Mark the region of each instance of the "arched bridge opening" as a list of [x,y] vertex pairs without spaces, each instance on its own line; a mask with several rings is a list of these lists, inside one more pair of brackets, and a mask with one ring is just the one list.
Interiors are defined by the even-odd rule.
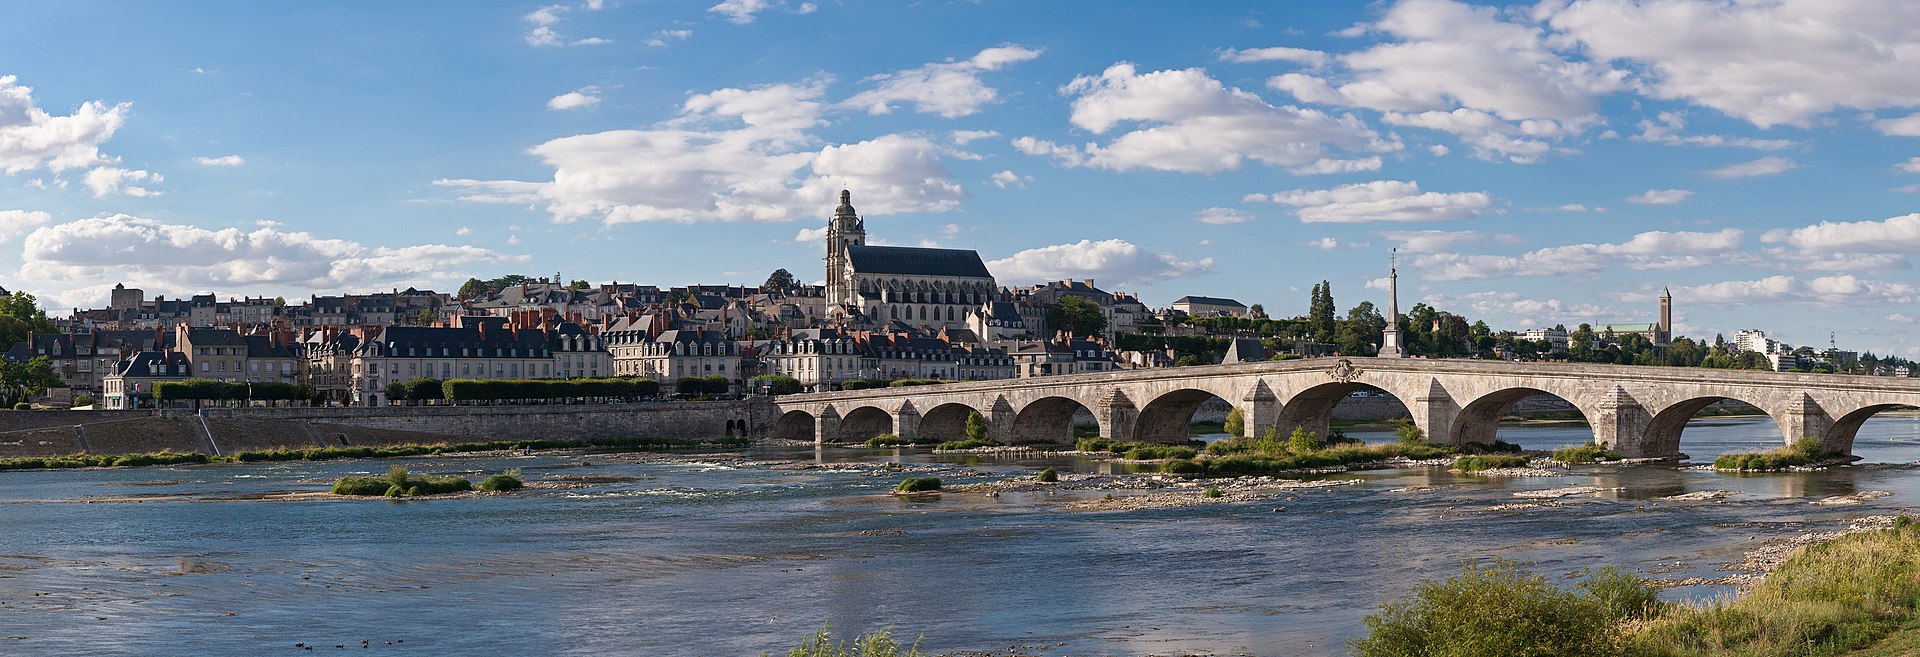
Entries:
[[[1503,422],[1531,419],[1555,419],[1585,423],[1590,421],[1584,410],[1561,396],[1535,388],[1517,387],[1490,393],[1475,399],[1462,408],[1455,418],[1452,433],[1456,441],[1463,444],[1491,444],[1499,440]],[[1521,446],[1532,449],[1538,449],[1573,446],[1594,441],[1594,436],[1590,426],[1584,431],[1569,431],[1574,436],[1560,436],[1553,439],[1553,444],[1527,444]]]
[[1195,438],[1195,428],[1222,424],[1233,407],[1225,399],[1209,391],[1196,389],[1183,389],[1160,395],[1141,409],[1136,420],[1133,438],[1138,441],[1166,443],[1184,443]]
[[811,414],[805,411],[796,410],[784,413],[775,424],[769,434],[770,438],[780,440],[816,441],[816,418]]
[[[1870,444],[1866,452],[1858,455],[1869,461],[1881,460],[1876,454],[1875,446],[1886,444],[1909,444],[1920,443],[1920,416],[1909,413],[1885,414],[1890,411],[1913,411],[1914,407],[1892,403],[1883,403],[1864,406],[1838,416],[1822,437],[1823,448],[1826,452],[1855,454],[1857,440],[1864,435]],[[1897,460],[1906,460],[1904,452]]]
[[918,429],[918,437],[924,441],[937,441],[942,442],[963,440],[967,438],[966,425],[968,418],[977,411],[964,403],[947,403],[932,408],[922,415]]
[[862,443],[878,435],[895,433],[894,417],[884,409],[871,406],[863,406],[851,410],[841,417],[839,443]]
[[1106,435],[1098,420],[1087,406],[1069,397],[1052,396],[1034,401],[1021,408],[1015,417],[1010,433],[1011,441],[1017,444],[1034,443],[1048,443],[1071,444],[1076,441],[1076,428],[1091,426],[1096,434]]
[[1309,388],[1298,393],[1282,406],[1274,428],[1282,436],[1290,435],[1296,428],[1304,429],[1323,442],[1333,436],[1331,428],[1334,420],[1387,421],[1412,417],[1405,402],[1399,396],[1377,387],[1355,382],[1331,382]]
[[1786,437],[1777,421],[1760,408],[1742,400],[1718,396],[1706,396],[1681,401],[1670,405],[1653,415],[1644,435],[1645,453],[1657,455],[1681,455],[1683,434],[1694,452],[1691,457],[1710,459],[1723,453],[1772,449],[1791,442],[1792,438]]

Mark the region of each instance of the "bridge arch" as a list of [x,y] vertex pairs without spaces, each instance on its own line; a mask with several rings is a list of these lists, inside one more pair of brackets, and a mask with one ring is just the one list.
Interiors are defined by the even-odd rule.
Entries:
[[1034,443],[1039,442],[1070,443],[1074,442],[1075,417],[1083,413],[1093,415],[1093,423],[1100,428],[1100,435],[1109,435],[1109,429],[1098,414],[1089,406],[1071,397],[1055,396],[1044,397],[1028,402],[1017,411],[1009,433],[1012,443]]
[[1683,433],[1689,423],[1702,411],[1713,404],[1724,401],[1734,401],[1748,404],[1759,408],[1781,432],[1782,438],[1781,444],[1789,444],[1798,436],[1786,436],[1781,416],[1772,409],[1740,398],[1728,395],[1707,395],[1684,399],[1670,404],[1653,413],[1647,425],[1641,444],[1645,446],[1641,451],[1646,454],[1664,456],[1681,454],[1680,446]]
[[1345,399],[1357,392],[1383,393],[1393,397],[1403,404],[1416,422],[1423,422],[1421,427],[1431,435],[1434,431],[1426,426],[1415,410],[1417,396],[1407,391],[1373,383],[1335,381],[1317,384],[1298,391],[1283,400],[1273,427],[1282,437],[1301,427],[1323,441],[1329,437],[1331,421],[1336,407]]
[[1841,414],[1834,418],[1832,425],[1821,437],[1823,450],[1829,452],[1851,454],[1856,436],[1865,423],[1879,413],[1906,407],[1897,403],[1879,403],[1864,405]]
[[860,443],[879,435],[895,433],[895,424],[893,414],[882,408],[875,406],[859,406],[848,411],[841,417],[838,440],[844,443]]
[[1195,414],[1208,402],[1217,399],[1224,401],[1230,408],[1234,404],[1228,395],[1197,387],[1173,390],[1157,396],[1140,408],[1132,438],[1137,441],[1171,443],[1183,443],[1190,440],[1190,430]]
[[1457,443],[1491,444],[1496,441],[1501,420],[1517,405],[1525,399],[1538,395],[1548,395],[1566,402],[1591,423],[1600,417],[1598,410],[1584,404],[1580,396],[1569,390],[1548,390],[1543,387],[1518,386],[1491,391],[1465,402],[1456,416],[1453,424],[1452,435]]
[[816,440],[816,432],[817,420],[813,414],[802,410],[793,410],[785,413],[777,420],[769,435],[770,438],[781,440],[797,440],[812,441]]
[[977,410],[963,402],[949,402],[934,407],[928,410],[921,416],[916,437],[927,440],[950,441],[957,441],[966,439],[965,425],[967,418]]

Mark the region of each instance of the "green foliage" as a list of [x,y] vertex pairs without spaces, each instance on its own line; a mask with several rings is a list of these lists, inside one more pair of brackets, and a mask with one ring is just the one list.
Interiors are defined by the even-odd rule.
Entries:
[[407,466],[396,465],[391,467],[386,477],[377,479],[366,477],[343,477],[337,480],[333,489],[335,494],[350,495],[371,495],[382,494],[389,497],[430,495],[469,491],[473,489],[472,481],[457,476],[435,477],[415,477],[410,475]]
[[886,387],[909,387],[931,385],[936,385],[956,382],[956,381],[933,379],[902,379],[890,381],[886,383]]
[[1306,431],[1303,427],[1295,427],[1288,438],[1286,450],[1290,453],[1296,455],[1306,455],[1318,450],[1321,446],[1314,433]]
[[1766,452],[1750,453],[1730,453],[1719,456],[1714,463],[1714,469],[1740,471],[1778,471],[1800,466],[1806,466],[1832,456],[1822,450],[1819,439],[1811,437],[1804,437],[1787,446]]
[[983,442],[987,441],[988,426],[983,415],[977,411],[970,411],[965,421],[964,429],[967,440]]
[[482,491],[503,492],[517,490],[524,487],[520,470],[515,468],[501,474],[489,476],[483,480],[479,487]]
[[803,390],[803,385],[799,380],[793,377],[777,375],[761,375],[751,378],[749,386],[749,392],[756,393],[766,392],[767,394],[776,395],[796,394]]
[[1624,457],[1621,454],[1608,449],[1596,443],[1589,443],[1582,445],[1554,450],[1552,454],[1552,460],[1568,463],[1592,463],[1603,460],[1618,460]]
[[480,295],[497,293],[508,287],[527,283],[536,282],[536,278],[515,274],[511,274],[497,278],[485,280],[470,278],[458,289],[457,296],[464,299],[472,298]]
[[589,398],[614,398],[629,399],[659,395],[660,383],[650,379],[622,377],[593,379],[495,380],[460,379],[446,380],[439,385],[439,397],[431,397],[426,388],[411,392],[414,399],[438,398],[459,401]]
[[210,462],[213,458],[208,455],[200,453],[190,452],[181,453],[168,451],[164,451],[157,453],[133,454],[115,457],[109,465],[116,467],[130,467],[160,465],[189,464],[202,464]]
[[1128,449],[1122,456],[1128,460],[1153,460],[1175,458],[1190,459],[1196,456],[1197,452],[1194,448],[1183,446],[1148,444],[1143,444]]
[[831,625],[827,624],[819,631],[803,639],[799,646],[789,649],[786,657],[927,657],[920,649],[920,641],[908,646],[901,646],[892,638],[890,629],[883,629],[856,637],[850,648],[844,641],[836,644],[832,640]]
[[17,411],[30,411],[32,408],[30,402],[18,402],[12,405],[12,410]]
[[965,439],[967,440],[941,442],[937,445],[936,449],[943,451],[965,450],[994,445],[995,443],[983,440],[979,440]]
[[384,495],[394,485],[383,478],[349,476],[337,479],[331,491],[334,495],[365,496],[377,496]]
[[1441,582],[1428,580],[1417,584],[1410,598],[1384,604],[1380,612],[1365,619],[1368,635],[1350,642],[1351,653],[1359,657],[1477,657],[1493,655],[1575,657],[1610,657],[1625,654],[1625,639],[1616,631],[1609,607],[1591,598],[1561,589],[1540,575],[1529,573],[1511,561],[1498,561],[1483,565],[1468,563],[1460,574]]
[[1528,459],[1522,456],[1508,455],[1477,455],[1459,457],[1454,463],[1453,468],[1464,472],[1478,472],[1492,469],[1525,467],[1528,463]]
[[881,434],[873,437],[864,442],[863,445],[867,447],[894,447],[910,445],[913,442],[893,434]]
[[1188,354],[1177,359],[1174,364],[1175,367],[1185,367],[1196,366],[1206,364],[1197,356],[1192,354]]
[[1419,444],[1425,442],[1425,433],[1409,418],[1400,418],[1393,422],[1396,439],[1403,444]]
[[1217,487],[1209,486],[1203,490],[1203,496],[1207,498],[1219,498],[1223,496],[1223,492]]
[[1234,407],[1227,415],[1223,424],[1222,430],[1226,433],[1232,436],[1242,436],[1245,432],[1245,421],[1243,411],[1238,407]]
[[1169,474],[1200,474],[1205,472],[1205,467],[1198,462],[1187,458],[1171,458],[1166,460],[1161,464],[1160,471]]
[[1047,309],[1045,317],[1046,328],[1052,332],[1067,331],[1077,337],[1100,336],[1106,328],[1106,321],[1100,307],[1089,300],[1075,296],[1063,296]]
[[696,377],[691,376],[681,378],[676,381],[676,392],[691,395],[714,395],[727,393],[731,388],[730,380],[722,375],[708,375],[710,376]]
[[1049,467],[1039,472],[1036,477],[1036,481],[1042,483],[1057,483],[1059,478],[1055,468]]
[[[154,385],[154,398],[166,401],[197,400],[249,400],[272,401],[306,399],[312,392],[304,386],[275,382],[225,382],[203,378],[190,378],[185,380],[159,382]],[[388,392],[392,391],[397,383],[388,385]]]
[[1600,604],[1610,618],[1616,620],[1643,620],[1657,617],[1665,611],[1666,605],[1658,600],[1659,589],[1645,580],[1614,566],[1609,566],[1598,570],[1586,569],[1583,579],[1576,583],[1576,590],[1583,596]]
[[895,491],[909,493],[939,490],[942,486],[941,480],[936,477],[911,477],[900,482]]

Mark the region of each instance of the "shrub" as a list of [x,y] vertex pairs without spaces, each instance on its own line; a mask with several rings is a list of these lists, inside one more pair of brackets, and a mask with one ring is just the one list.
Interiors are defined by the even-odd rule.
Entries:
[[896,487],[896,491],[908,493],[938,490],[942,488],[942,481],[936,477],[913,477],[905,479]]
[[787,650],[786,657],[927,657],[920,649],[919,640],[909,646],[901,646],[891,636],[890,629],[883,629],[855,637],[851,650],[845,642],[836,644],[832,642],[831,624],[827,624],[819,631],[802,640],[801,645]]
[[1659,589],[1642,579],[1616,567],[1609,566],[1598,570],[1585,570],[1583,580],[1576,584],[1576,589],[1584,596],[1598,603],[1614,621],[1639,620],[1654,618],[1661,614],[1666,606],[1658,600]]
[[1183,459],[1192,459],[1197,455],[1197,451],[1190,447],[1180,446],[1132,443],[1122,457],[1129,460],[1152,460],[1178,458]]
[[1528,463],[1528,459],[1522,456],[1506,455],[1480,455],[1476,456],[1464,456],[1456,459],[1453,468],[1465,472],[1476,472],[1493,469],[1525,467]]
[[1058,473],[1054,468],[1049,467],[1039,472],[1036,477],[1036,481],[1042,483],[1054,483],[1058,482]]
[[899,436],[891,434],[880,434],[869,439],[862,444],[867,447],[892,447],[908,445],[912,444],[912,442]]
[[942,442],[937,445],[936,449],[943,451],[951,451],[972,449],[982,447],[990,446],[994,444],[988,441],[967,439],[969,440],[952,441]]
[[1602,460],[1619,460],[1623,456],[1598,444],[1592,442],[1582,445],[1555,450],[1552,453],[1552,460],[1568,463],[1592,463]]
[[1411,598],[1383,604],[1380,612],[1365,619],[1369,635],[1349,642],[1352,653],[1358,657],[1517,655],[1548,655],[1571,657],[1620,655],[1624,646],[1607,608],[1598,601],[1560,589],[1539,575],[1527,572],[1512,562],[1498,561],[1485,565],[1467,564],[1460,574],[1441,582],[1424,581],[1416,585]]
[[1829,456],[1822,449],[1819,439],[1811,437],[1803,437],[1790,445],[1766,452],[1750,453],[1734,453],[1724,454],[1714,460],[1714,469],[1742,471],[1776,471],[1811,464]]
[[525,486],[519,477],[517,470],[511,470],[506,473],[490,476],[483,480],[479,488],[484,491],[499,492],[517,490]]
[[803,388],[802,382],[793,377],[777,375],[761,375],[751,378],[749,386],[749,392],[759,393],[763,391],[771,395],[782,395],[799,393]]
[[988,430],[987,424],[983,415],[977,411],[970,411],[965,421],[964,429],[967,440],[986,442]]
[[1319,449],[1320,445],[1313,433],[1307,431],[1302,427],[1296,427],[1292,432],[1287,441],[1287,451],[1297,455],[1302,455],[1310,453]]
[[376,496],[385,494],[393,485],[384,479],[369,477],[347,476],[338,479],[332,489],[332,493],[338,495],[367,496]]
[[1234,407],[1227,415],[1223,424],[1223,431],[1232,436],[1240,436],[1244,434],[1245,430],[1244,414],[1239,407]]
[[1401,443],[1409,445],[1423,443],[1425,439],[1424,432],[1409,418],[1402,418],[1394,421],[1396,439]]
[[1160,468],[1161,472],[1172,474],[1198,474],[1204,472],[1205,468],[1198,462],[1185,458],[1170,458],[1163,462]]
[[1217,487],[1209,486],[1203,490],[1203,496],[1207,498],[1219,498],[1223,496],[1223,492]]

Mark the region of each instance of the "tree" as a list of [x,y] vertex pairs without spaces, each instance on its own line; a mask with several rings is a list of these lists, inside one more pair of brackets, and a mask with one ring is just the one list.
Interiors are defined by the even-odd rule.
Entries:
[[983,415],[977,411],[970,411],[965,421],[965,434],[967,439],[971,441],[986,441],[988,430],[987,424]]
[[1368,355],[1374,353],[1377,346],[1383,339],[1385,319],[1370,301],[1363,301],[1348,311],[1347,318],[1341,323],[1337,333],[1336,345],[1342,354],[1355,355]]
[[419,326],[429,326],[437,320],[437,316],[432,309],[421,309],[414,317],[414,323]]
[[1196,355],[1188,354],[1177,359],[1174,364],[1175,367],[1180,367],[1195,366],[1203,364],[1201,360]]
[[51,359],[45,355],[24,362],[0,358],[0,389],[4,389],[8,399],[19,400],[31,395],[39,394],[49,388],[62,386],[62,382],[53,370]]
[[[57,330],[56,326],[49,320],[44,310],[38,305],[37,300],[31,293],[17,292],[10,295],[0,297],[0,317],[15,319],[28,330],[35,333],[51,333]],[[18,340],[10,340],[5,345],[9,345]]]
[[1234,407],[1227,415],[1223,427],[1224,432],[1232,436],[1238,437],[1244,435],[1245,431],[1244,415],[1242,411],[1239,407]]
[[1313,287],[1308,316],[1309,328],[1315,341],[1322,342],[1333,342],[1336,334],[1335,317],[1335,307],[1329,282],[1323,281]]
[[1098,305],[1083,298],[1075,296],[1067,296],[1060,299],[1047,309],[1046,324],[1050,331],[1068,331],[1075,336],[1097,336],[1104,332],[1106,321]]
[[584,280],[574,280],[569,285],[570,288],[575,289],[590,289],[594,286],[588,281]]
[[1249,309],[1250,316],[1257,319],[1263,319],[1267,317],[1263,304],[1255,303],[1250,306]]
[[798,283],[794,276],[786,269],[780,268],[773,272],[761,288],[764,291],[786,290],[796,287]]
[[285,298],[281,296],[277,296],[274,300],[273,304],[275,308],[282,308],[286,307],[287,303]]

